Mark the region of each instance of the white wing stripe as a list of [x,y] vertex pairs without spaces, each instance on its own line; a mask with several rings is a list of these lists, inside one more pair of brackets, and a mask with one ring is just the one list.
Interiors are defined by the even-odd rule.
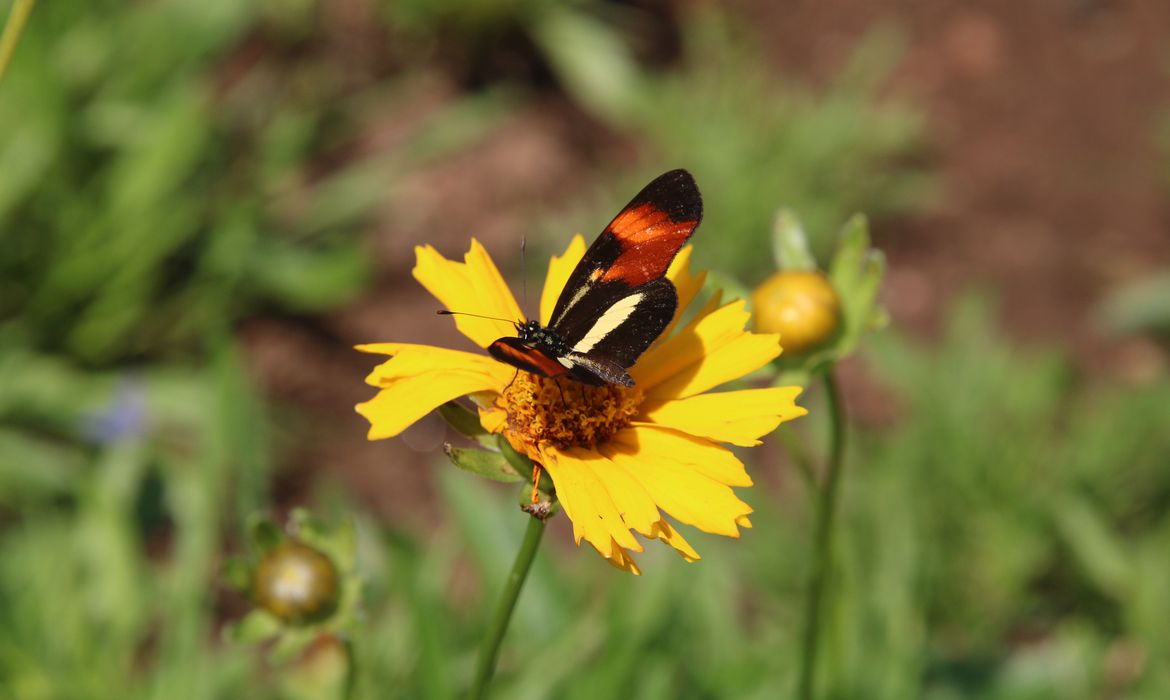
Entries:
[[638,304],[644,297],[644,293],[636,293],[619,300],[607,309],[598,319],[590,329],[572,349],[575,352],[584,354],[588,352],[629,318],[636,308]]

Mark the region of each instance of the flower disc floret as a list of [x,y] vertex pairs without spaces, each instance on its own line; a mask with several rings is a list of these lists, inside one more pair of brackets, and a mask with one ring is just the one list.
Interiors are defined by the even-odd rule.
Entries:
[[495,401],[495,405],[506,413],[506,420],[502,432],[512,445],[532,456],[538,454],[538,445],[547,444],[560,448],[581,447],[594,448],[630,424],[636,417],[643,398],[642,390],[612,385],[591,386],[571,381],[551,379],[521,371]]

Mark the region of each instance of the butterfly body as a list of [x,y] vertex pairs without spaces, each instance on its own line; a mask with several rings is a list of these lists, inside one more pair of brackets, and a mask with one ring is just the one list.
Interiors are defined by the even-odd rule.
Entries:
[[630,387],[635,383],[626,371],[668,326],[678,306],[677,291],[665,275],[672,261],[702,220],[702,202],[692,176],[684,170],[673,170],[653,180],[611,221],[574,269],[559,296],[547,327],[533,320],[516,323],[517,336],[499,338],[487,348],[494,358],[526,371],[548,377],[565,377],[590,385],[616,384]]

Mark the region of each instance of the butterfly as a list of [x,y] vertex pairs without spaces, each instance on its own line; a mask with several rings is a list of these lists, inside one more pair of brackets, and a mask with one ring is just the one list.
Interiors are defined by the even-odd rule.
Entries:
[[635,383],[627,371],[666,328],[678,307],[677,290],[664,274],[702,219],[702,199],[693,178],[686,170],[678,169],[662,174],[643,188],[604,229],[572,272],[555,305],[547,327],[532,319],[515,323],[517,336],[497,338],[487,349],[493,358],[522,370],[546,377],[566,377],[590,386],[613,384],[629,387]]

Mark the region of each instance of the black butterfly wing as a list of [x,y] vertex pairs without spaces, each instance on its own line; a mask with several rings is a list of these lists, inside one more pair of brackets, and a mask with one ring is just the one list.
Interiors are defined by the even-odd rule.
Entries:
[[630,386],[634,383],[626,371],[663,331],[672,319],[678,305],[677,292],[673,284],[665,278],[659,278],[629,291],[589,318],[589,323],[571,328],[572,332],[560,336],[569,348],[565,357],[575,364],[569,375],[573,378],[590,383],[586,377],[592,374],[605,382]]
[[678,169],[663,174],[644,187],[606,227],[572,272],[554,307],[549,326],[567,341],[582,338],[599,314],[645,284],[662,278],[680,249],[692,235],[702,218],[702,200],[693,178],[686,170]]

